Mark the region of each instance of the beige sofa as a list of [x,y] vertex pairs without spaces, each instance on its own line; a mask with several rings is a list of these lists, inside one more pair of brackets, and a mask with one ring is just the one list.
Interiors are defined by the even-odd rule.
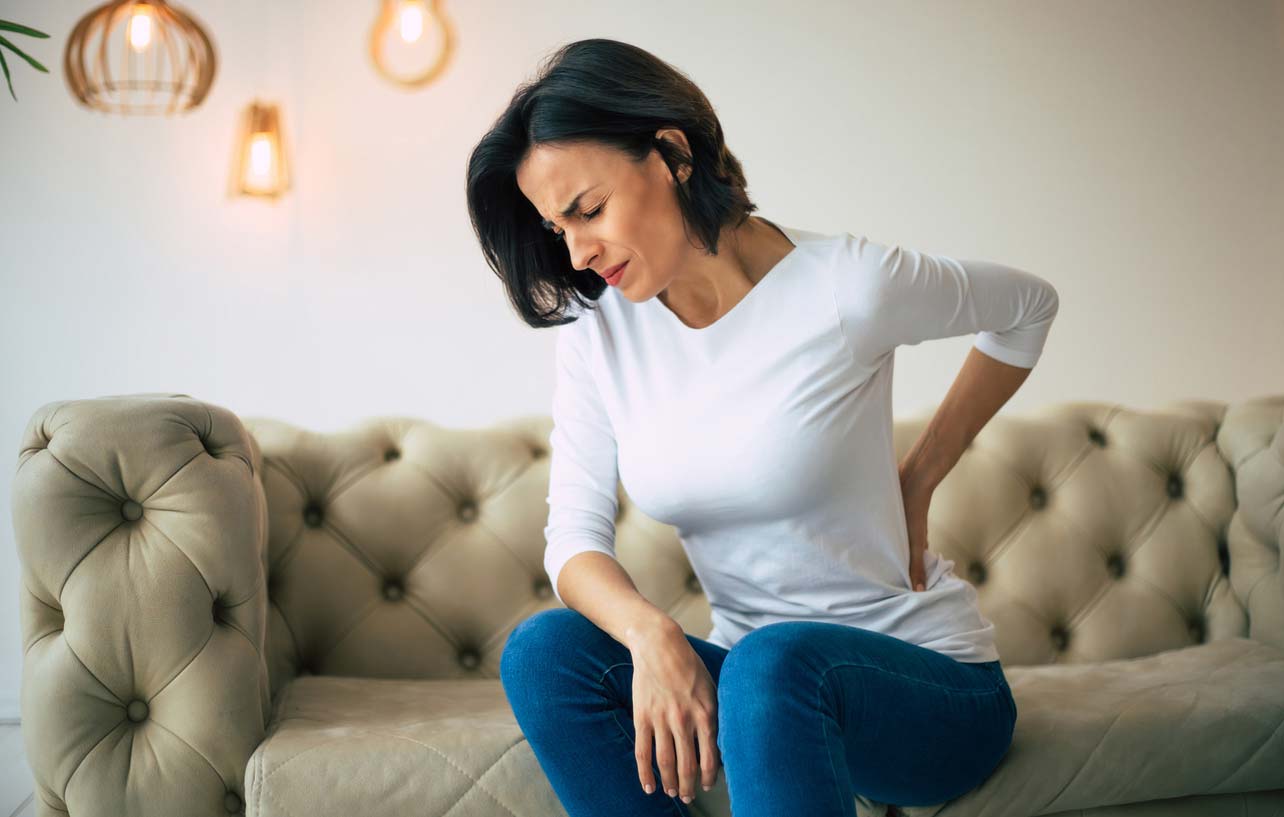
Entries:
[[[376,418],[341,433],[316,433],[273,419],[249,419],[185,395],[142,394],[52,403],[38,408],[23,436],[11,500],[22,571],[22,728],[41,815],[173,815],[538,817],[565,814],[509,710],[497,673],[504,641],[519,621],[557,603],[542,567],[551,419],[535,415],[480,429],[451,429],[410,418]],[[936,493],[930,516],[929,544],[977,587],[983,613],[996,624],[1000,651],[1019,708],[1014,744],[985,784],[946,805],[903,810],[915,815],[1284,815],[1284,593],[1279,562],[1284,523],[1284,394],[1231,404],[1197,400],[1146,410],[1078,401],[992,419]],[[642,592],[694,635],[708,636],[710,611],[673,529],[643,517],[621,492],[618,555]],[[695,815],[729,815],[724,774],[688,808]],[[930,417],[896,421],[897,453],[905,453]],[[857,797],[860,816],[896,811]]]

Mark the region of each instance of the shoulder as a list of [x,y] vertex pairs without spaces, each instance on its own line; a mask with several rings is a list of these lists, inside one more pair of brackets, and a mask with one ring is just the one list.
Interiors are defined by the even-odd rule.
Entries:
[[843,233],[837,244],[834,283],[836,298],[845,309],[866,312],[893,298],[921,287],[934,276],[933,269],[943,264],[954,264],[952,257],[927,255],[896,243],[885,243],[872,239],[865,233]]
[[871,241],[864,234],[848,232],[826,232],[807,230],[780,225],[782,229],[796,245],[796,252],[802,256],[808,267],[817,271],[834,291],[837,300],[852,303],[867,304],[876,293],[880,280],[885,278],[884,268],[888,261],[889,248]]

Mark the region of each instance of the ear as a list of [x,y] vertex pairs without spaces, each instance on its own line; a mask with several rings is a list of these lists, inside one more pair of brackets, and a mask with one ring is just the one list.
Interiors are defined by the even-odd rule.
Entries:
[[688,159],[681,165],[675,178],[678,184],[685,183],[692,173],[692,168],[690,161],[691,152],[689,143],[683,131],[676,128],[665,128],[656,132],[656,138],[664,139],[681,148],[681,153]]

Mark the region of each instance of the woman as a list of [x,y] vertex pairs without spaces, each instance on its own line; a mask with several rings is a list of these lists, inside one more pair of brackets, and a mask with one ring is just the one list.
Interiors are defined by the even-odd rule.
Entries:
[[[541,611],[514,628],[501,659],[501,680],[516,718],[565,810],[574,817],[688,814],[697,779],[707,791],[723,766],[735,817],[855,814],[855,794],[889,804],[928,805],[954,798],[984,782],[1009,748],[1017,710],[973,588],[926,548],[929,497],[975,434],[1025,379],[1039,356],[1058,305],[1054,287],[1031,274],[995,263],[928,255],[854,236],[804,231],[754,216],[745,178],[708,100],[687,77],[641,48],[596,38],[560,48],[535,81],[523,86],[470,156],[467,194],[474,230],[518,313],[533,327],[559,326],[545,568],[564,607]],[[615,558],[616,480],[646,515],[674,526],[713,610],[709,639],[691,636],[641,594]],[[894,347],[963,333],[977,335],[966,365],[929,427],[902,463],[893,456],[891,398]]]

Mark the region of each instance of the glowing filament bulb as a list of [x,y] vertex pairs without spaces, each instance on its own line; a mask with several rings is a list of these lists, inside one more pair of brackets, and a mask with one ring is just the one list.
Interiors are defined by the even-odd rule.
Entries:
[[417,42],[423,34],[426,9],[422,0],[405,0],[400,4],[399,15],[400,37],[407,43]]
[[275,157],[271,135],[265,132],[257,132],[252,135],[250,145],[249,177],[247,181],[252,188],[259,189],[265,189],[271,187],[273,181],[275,162]]
[[130,45],[135,51],[140,52],[146,49],[150,44],[152,37],[153,9],[147,3],[136,3],[133,7],[128,27],[128,37]]

